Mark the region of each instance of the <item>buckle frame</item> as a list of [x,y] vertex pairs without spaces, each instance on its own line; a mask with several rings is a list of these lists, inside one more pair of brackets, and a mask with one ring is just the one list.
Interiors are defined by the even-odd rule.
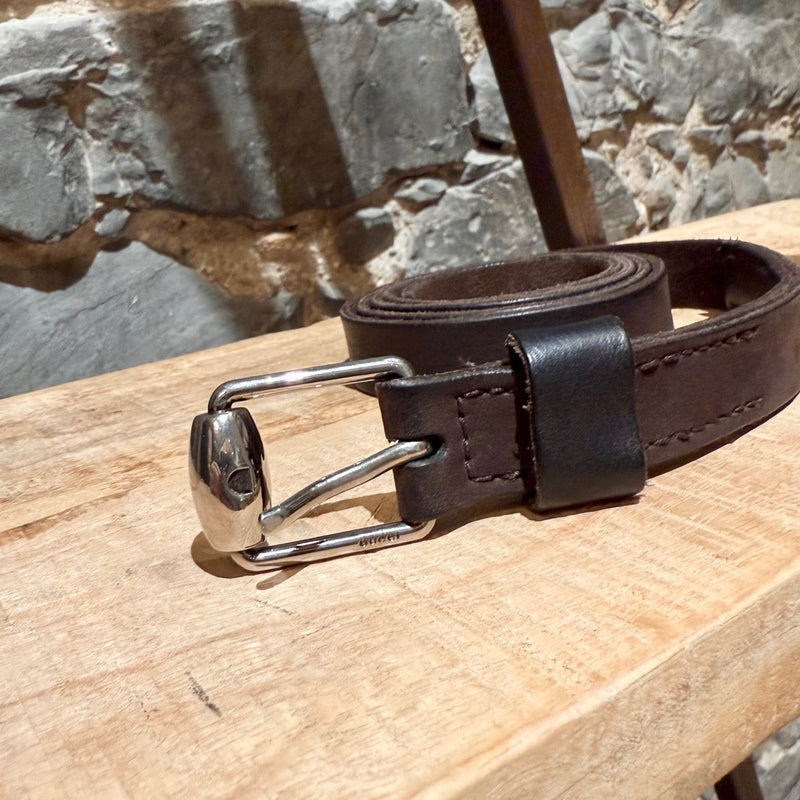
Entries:
[[232,408],[234,403],[280,392],[325,385],[349,385],[374,380],[414,376],[413,367],[403,359],[392,356],[318,366],[227,381],[216,388],[209,399],[208,413],[196,416],[192,428],[190,454],[190,481],[196,509],[209,543],[218,551],[228,553],[236,563],[248,570],[258,572],[416,541],[428,536],[436,520],[415,523],[400,521],[282,543],[269,543],[268,538],[332,497],[369,481],[393,468],[430,455],[434,449],[429,441],[399,441],[359,461],[316,480],[280,503],[273,505],[263,444],[255,423],[246,408]]

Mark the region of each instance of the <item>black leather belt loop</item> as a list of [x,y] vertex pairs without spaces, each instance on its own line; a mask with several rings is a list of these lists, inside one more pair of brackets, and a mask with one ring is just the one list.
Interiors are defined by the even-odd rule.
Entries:
[[625,330],[617,317],[604,316],[588,320],[512,333],[507,341],[516,382],[520,460],[522,471],[533,478],[529,502],[536,511],[545,511],[633,495],[644,487],[646,473],[644,452],[639,434],[635,408],[633,352]]
[[[602,452],[609,444],[591,418],[591,393],[623,394],[622,382],[597,371],[595,384],[586,385],[572,421],[570,405],[547,400],[545,425],[532,434],[503,343],[511,332],[553,326],[612,314],[622,321],[632,346],[636,419],[649,475],[688,460],[735,437],[781,408],[800,390],[800,278],[797,266],[783,256],[758,246],[739,242],[687,241],[631,245],[549,254],[521,262],[465,268],[424,275],[381,288],[343,307],[342,318],[352,359],[391,354],[407,358],[421,375],[380,382],[376,387],[387,436],[392,439],[432,441],[436,447],[435,454],[395,469],[400,514],[408,521],[427,520],[464,507],[519,504],[534,490],[542,509],[585,501],[578,490],[563,487],[570,470],[558,461],[557,439],[585,436],[570,461]],[[720,311],[700,322],[673,330],[670,307],[696,307]],[[635,457],[613,441],[610,460]],[[530,452],[544,483],[536,490]],[[547,457],[535,437],[547,435]],[[597,476],[603,469],[600,456],[591,471]],[[534,376],[532,403],[540,403]],[[565,391],[556,381],[554,398]],[[589,414],[589,424],[580,425],[579,417]],[[631,479],[631,492],[641,482]],[[584,357],[591,363],[591,346]]]

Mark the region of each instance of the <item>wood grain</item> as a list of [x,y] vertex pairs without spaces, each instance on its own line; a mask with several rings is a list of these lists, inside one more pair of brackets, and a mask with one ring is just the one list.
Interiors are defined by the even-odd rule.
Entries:
[[[417,544],[263,575],[246,575],[204,548],[188,492],[186,453],[189,423],[217,382],[232,376],[340,359],[345,353],[337,320],[5,400],[0,435],[0,604],[3,695],[0,699],[0,796],[7,798],[137,797],[352,798],[692,798],[740,761],[768,734],[800,713],[800,538],[797,509],[800,405],[794,404],[754,431],[699,461],[651,480],[637,502],[543,519],[521,509],[470,521]],[[279,494],[383,444],[375,402],[350,390],[333,388],[280,396],[251,405],[263,434]],[[800,254],[800,201],[707,222],[704,232],[758,239],[768,229],[783,249]],[[299,526],[298,535],[393,518],[391,482],[368,485]]]

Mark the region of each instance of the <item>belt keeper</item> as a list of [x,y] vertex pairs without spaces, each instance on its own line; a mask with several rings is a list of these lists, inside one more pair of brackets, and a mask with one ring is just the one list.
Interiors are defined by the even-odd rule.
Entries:
[[568,324],[510,333],[507,341],[516,383],[520,448],[523,471],[534,478],[530,501],[533,509],[542,512],[634,495],[644,487],[646,476],[645,458],[636,416],[634,387],[635,367],[631,344],[620,320],[612,315]]

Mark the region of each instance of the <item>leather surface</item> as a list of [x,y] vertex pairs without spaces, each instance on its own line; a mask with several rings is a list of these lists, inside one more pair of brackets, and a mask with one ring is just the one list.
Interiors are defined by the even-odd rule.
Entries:
[[[390,353],[407,358],[422,375],[377,384],[386,435],[391,439],[430,439],[439,446],[433,456],[400,467],[395,474],[401,516],[410,522],[430,519],[458,509],[519,504],[529,492],[520,458],[517,404],[513,374],[506,362],[504,343],[509,332],[612,314],[620,317],[631,339],[635,363],[635,405],[649,475],[654,474],[718,446],[761,421],[787,403],[800,390],[800,279],[797,266],[776,252],[741,242],[686,241],[629,245],[543,255],[524,262],[444,271],[392,284],[344,306],[342,316],[351,357],[359,358]],[[671,307],[699,307],[721,312],[693,325],[672,329]]]
[[520,438],[519,453],[522,474],[531,478],[529,501],[536,511],[545,511],[632,495],[644,488],[646,476],[645,459],[635,411],[634,379],[635,369],[630,341],[620,320],[612,315],[572,323],[514,332],[507,339],[514,376]]

